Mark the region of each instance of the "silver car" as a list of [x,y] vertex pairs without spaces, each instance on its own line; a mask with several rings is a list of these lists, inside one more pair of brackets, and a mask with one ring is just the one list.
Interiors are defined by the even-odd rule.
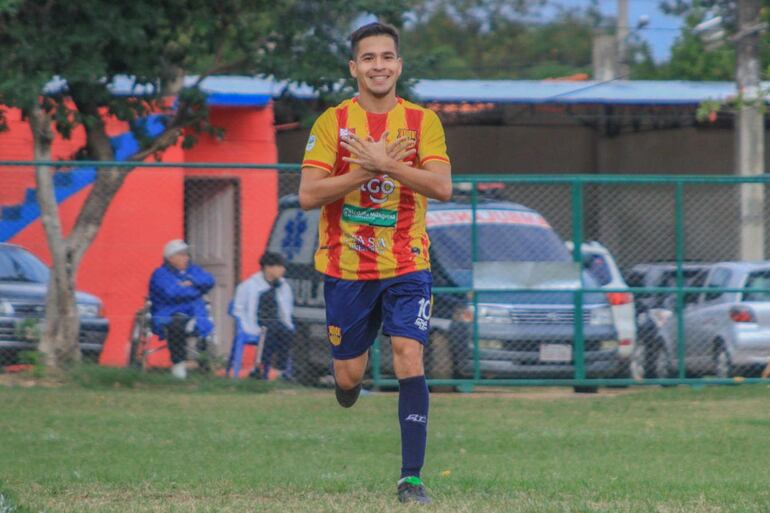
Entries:
[[[726,378],[758,371],[765,367],[770,359],[770,292],[763,292],[761,289],[770,289],[770,261],[758,262],[722,262],[714,264],[690,284],[695,287],[760,289],[741,292],[723,292],[717,291],[685,294],[683,315],[685,364],[686,372],[690,375],[700,376],[712,374],[722,378]],[[677,336],[677,317],[672,315],[663,332],[668,348],[672,370],[678,365]]]

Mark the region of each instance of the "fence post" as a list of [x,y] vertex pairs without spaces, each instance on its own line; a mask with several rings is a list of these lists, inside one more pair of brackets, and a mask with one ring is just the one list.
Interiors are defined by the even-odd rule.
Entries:
[[574,312],[573,316],[574,328],[574,352],[573,357],[575,369],[575,380],[582,380],[586,378],[585,367],[583,313],[583,292],[584,284],[582,266],[583,218],[583,182],[576,178],[572,182],[571,186],[572,206],[572,218],[573,260],[578,268],[580,284],[579,289],[574,292]]
[[[473,298],[473,317],[472,321],[473,345],[473,378],[476,382],[481,379],[479,346],[478,327],[479,308],[478,307],[478,299],[474,283]],[[471,207],[472,212],[471,237],[472,246],[471,248],[472,270],[477,260],[477,245],[478,241],[477,224],[477,208],[478,198],[477,183],[472,181],[472,189],[471,196],[472,200]]]
[[683,263],[684,259],[684,183],[680,180],[676,182],[675,191],[675,243],[676,277],[677,290],[676,297],[677,335],[677,357],[678,363],[677,375],[679,379],[685,379],[685,331],[683,319],[684,301],[684,293],[682,289],[684,285]]

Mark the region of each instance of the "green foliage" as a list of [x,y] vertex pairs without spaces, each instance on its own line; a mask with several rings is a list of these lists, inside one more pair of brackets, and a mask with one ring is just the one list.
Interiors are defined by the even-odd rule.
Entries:
[[402,34],[402,49],[406,62],[414,66],[414,74],[422,78],[506,78],[511,79],[552,77],[584,72],[590,68],[592,23],[586,16],[565,12],[552,23],[545,25],[529,24],[520,17],[493,17],[485,22],[470,14],[459,15],[447,5],[436,9],[405,29]]
[[[346,39],[354,20],[364,13],[370,13],[398,24],[406,7],[404,0],[388,2],[385,6],[372,0],[291,0],[280,2],[261,0],[175,0],[116,2],[105,0],[83,0],[76,2],[49,2],[41,0],[1,0],[0,6],[0,67],[0,102],[29,111],[37,103],[46,85],[55,77],[61,79],[59,86],[49,90],[43,107],[55,120],[58,132],[67,138],[75,125],[98,123],[99,112],[106,111],[122,120],[131,121],[153,110],[163,110],[162,95],[181,73],[206,75],[227,73],[258,74],[307,83],[322,90],[330,90],[343,73],[347,55]],[[199,90],[185,91],[180,98],[181,112],[176,112],[175,127],[190,126],[193,134],[213,130],[207,123],[204,96]],[[142,92],[141,99],[113,95],[108,85],[118,76],[131,76],[135,90]]]
[[45,373],[44,354],[38,351],[23,351],[19,353],[19,363],[31,366],[32,377],[38,379],[43,377]]
[[[510,8],[502,14],[488,5],[484,8],[468,5],[475,3],[461,0],[425,2],[413,14],[412,23],[406,25],[402,33],[402,52],[413,75],[421,78],[490,79],[539,79],[563,77],[580,73],[590,74],[592,69],[592,41],[598,27],[609,25],[593,4],[584,10],[562,10],[548,23],[532,23],[529,16],[537,14],[537,6],[544,2],[518,3],[519,9]],[[639,66],[651,67],[652,60],[648,46],[637,38],[632,38],[629,47],[635,74]]]
[[241,379],[237,380],[192,372],[186,380],[180,380],[171,376],[167,370],[160,369],[147,371],[128,368],[117,368],[88,364],[83,364],[70,369],[66,377],[66,383],[87,389],[99,390],[120,389],[151,389],[159,391],[216,392],[230,393],[234,392],[263,393],[282,387],[279,383],[252,379]]
[[[681,34],[672,47],[670,60],[659,67],[656,74],[649,78],[692,80],[721,80],[730,81],[734,80],[736,63],[735,50],[735,42],[730,38],[737,32],[737,9],[735,0],[668,0],[662,3],[663,10],[669,14],[683,16],[685,20],[685,26]],[[717,16],[722,18],[722,26],[725,30],[725,36],[720,44],[709,49],[694,31],[695,25]],[[770,64],[770,31],[766,30],[761,33],[760,54],[762,69],[766,70]],[[770,0],[763,0],[760,15],[761,21],[770,22]]]
[[693,30],[695,26],[703,20],[704,11],[694,11],[687,15],[684,29],[671,48],[671,56],[668,62],[661,64],[648,78],[667,80],[732,80],[735,73],[735,47],[729,42],[712,49],[707,49],[703,41]]

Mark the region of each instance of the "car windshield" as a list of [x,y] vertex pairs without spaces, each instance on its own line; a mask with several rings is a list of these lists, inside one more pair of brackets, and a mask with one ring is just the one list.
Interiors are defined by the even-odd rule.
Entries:
[[[477,262],[570,262],[571,258],[566,248],[554,231],[549,228],[512,224],[478,224],[477,229]],[[428,230],[431,240],[431,254],[460,287],[470,285],[472,277],[471,240],[471,226],[467,225],[438,226]]]
[[25,282],[46,283],[48,280],[49,270],[43,263],[30,253],[17,247],[4,246],[6,247],[0,247],[0,282]]
[[[752,272],[748,278],[745,287],[751,289],[765,289],[770,290],[770,271],[767,270],[759,272]],[[743,301],[770,301],[770,292],[766,292],[761,290],[759,291],[743,293]]]

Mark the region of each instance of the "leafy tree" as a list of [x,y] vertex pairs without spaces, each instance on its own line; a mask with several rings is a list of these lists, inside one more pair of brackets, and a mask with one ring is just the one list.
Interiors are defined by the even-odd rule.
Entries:
[[[613,21],[603,18],[594,2],[583,10],[563,9],[546,23],[542,22],[540,9],[547,2],[507,2],[488,2],[465,0],[435,0],[423,2],[414,8],[402,32],[403,50],[407,64],[412,66],[412,72],[420,78],[543,79],[592,72],[592,40],[597,30]],[[633,58],[634,70],[643,66],[652,67],[652,60],[648,46],[638,39],[633,39],[629,46]]]
[[[736,66],[735,45],[730,37],[737,32],[737,0],[669,0],[661,2],[661,8],[668,14],[685,17],[685,26],[680,37],[673,45],[669,61],[658,68],[656,78],[665,79],[708,80],[725,80],[730,81],[734,79]],[[694,28],[700,23],[717,16],[721,17],[725,34],[720,45],[708,47],[695,32]],[[767,69],[770,64],[770,33],[766,30],[761,35],[760,57],[763,69]],[[761,21],[770,22],[770,0],[762,0]]]
[[[367,12],[399,24],[406,5],[402,0],[383,3],[372,0],[286,0],[279,3],[265,0],[136,0],[128,3],[103,0],[54,1],[50,0],[0,0],[0,104],[21,108],[33,131],[35,160],[51,159],[51,145],[56,133],[68,138],[76,126],[83,125],[86,135],[85,154],[92,160],[113,161],[115,156],[105,129],[105,114],[129,122],[143,145],[130,161],[141,161],[184,139],[185,144],[193,144],[196,132],[217,130],[208,123],[204,96],[198,86],[205,76],[221,73],[257,73],[311,84],[324,91],[337,81],[347,59],[346,38],[352,21]],[[46,325],[40,346],[48,365],[58,367],[79,361],[78,333],[79,321],[74,296],[75,277],[82,258],[98,232],[108,206],[131,169],[108,166],[102,167],[71,231],[64,233],[56,204],[51,167],[42,165],[36,167],[37,197],[53,263],[46,309]],[[131,98],[111,95],[109,87],[115,76],[131,76],[135,86],[145,88],[145,96]],[[167,114],[164,132],[150,140],[136,121],[152,111]],[[182,78],[191,72],[200,74],[195,86],[182,89]],[[64,81],[60,90],[44,93],[44,88],[55,76]],[[172,107],[169,97],[178,97],[177,105]]]

